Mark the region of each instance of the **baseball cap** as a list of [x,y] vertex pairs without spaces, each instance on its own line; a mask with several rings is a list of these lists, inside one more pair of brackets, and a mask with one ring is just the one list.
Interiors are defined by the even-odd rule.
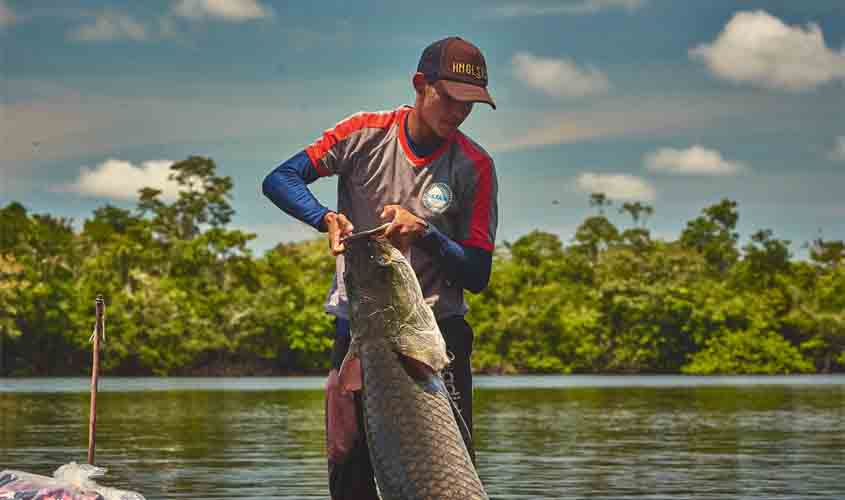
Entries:
[[449,96],[456,100],[468,102],[485,102],[495,109],[496,105],[492,97],[487,90],[488,78],[486,64],[483,56],[477,47],[459,37],[448,37],[433,43],[424,49],[418,65],[417,71],[423,74],[429,82],[439,81]]

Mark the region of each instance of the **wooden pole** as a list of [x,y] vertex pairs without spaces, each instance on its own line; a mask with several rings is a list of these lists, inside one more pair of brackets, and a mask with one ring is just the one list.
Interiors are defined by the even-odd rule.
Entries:
[[98,386],[99,366],[99,356],[100,346],[99,341],[103,334],[104,299],[99,294],[96,298],[96,317],[95,328],[93,336],[93,356],[91,386],[89,422],[89,439],[87,460],[88,464],[94,465],[95,436],[96,432],[96,399]]

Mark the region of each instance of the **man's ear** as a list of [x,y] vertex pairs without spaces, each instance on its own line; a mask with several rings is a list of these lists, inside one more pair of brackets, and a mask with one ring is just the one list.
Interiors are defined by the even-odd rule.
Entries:
[[412,83],[418,96],[424,95],[425,87],[427,82],[424,75],[420,72],[416,72],[412,78]]

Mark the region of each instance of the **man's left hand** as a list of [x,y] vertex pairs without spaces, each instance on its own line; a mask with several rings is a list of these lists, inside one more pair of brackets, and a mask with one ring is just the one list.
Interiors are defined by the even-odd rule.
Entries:
[[399,205],[388,205],[383,208],[381,215],[381,219],[385,221],[393,220],[391,224],[385,231],[384,236],[389,239],[394,246],[403,252],[407,251],[411,244],[426,231],[428,225],[425,221]]

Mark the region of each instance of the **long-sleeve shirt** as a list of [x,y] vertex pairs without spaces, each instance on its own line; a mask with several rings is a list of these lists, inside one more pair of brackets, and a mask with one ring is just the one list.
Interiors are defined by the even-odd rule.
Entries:
[[[354,173],[349,165],[373,147],[362,140],[368,128],[378,131],[393,128],[396,142],[400,142],[411,164],[400,168],[419,168],[437,160],[453,160],[458,152],[471,170],[473,184],[461,186],[459,182],[467,182],[466,170],[440,168],[452,176],[463,175],[453,183],[455,188],[469,195],[461,207],[454,206],[448,210],[455,197],[453,189],[445,182],[428,182],[428,187],[417,204],[421,211],[428,211],[431,217],[425,217],[430,227],[423,236],[416,240],[415,246],[423,250],[442,276],[443,285],[437,287],[437,297],[444,296],[443,289],[459,287],[474,292],[482,291],[488,285],[492,261],[493,236],[495,229],[495,174],[488,156],[459,132],[441,145],[435,145],[434,151],[425,151],[410,140],[406,117],[410,108],[401,108],[393,112],[355,115],[327,131],[321,139],[277,167],[264,180],[263,193],[283,211],[321,231],[325,231],[322,220],[329,209],[319,202],[306,186],[321,176],[334,173],[340,175],[339,197],[343,200],[362,178],[360,170],[372,167],[372,162]],[[412,186],[425,178],[413,177],[400,183],[399,187]],[[442,228],[444,224],[451,233],[463,233],[465,239],[459,243]],[[398,193],[388,200],[420,213],[403,203]],[[463,314],[453,305],[440,311],[446,314]],[[384,174],[382,166],[368,177]],[[393,172],[389,179],[378,179],[398,183]],[[358,229],[366,229],[358,221],[351,219]],[[366,219],[372,219],[373,210],[369,210]],[[358,149],[352,153],[352,141]],[[331,303],[326,308],[335,313]]]

